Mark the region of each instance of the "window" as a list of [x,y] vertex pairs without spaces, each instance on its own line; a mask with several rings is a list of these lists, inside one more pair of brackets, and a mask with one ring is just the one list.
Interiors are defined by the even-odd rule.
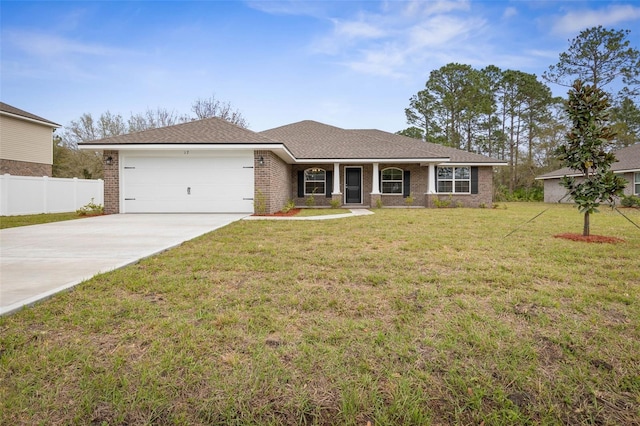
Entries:
[[390,168],[382,170],[381,176],[382,194],[403,194],[403,170],[396,168]]
[[471,176],[470,167],[437,167],[437,193],[471,193]]
[[304,175],[304,189],[305,195],[318,194],[325,194],[326,173],[324,169],[313,168],[305,170]]
[[635,176],[634,181],[635,181],[634,184],[635,192],[634,190],[635,195],[640,195],[640,172],[637,172],[633,175]]

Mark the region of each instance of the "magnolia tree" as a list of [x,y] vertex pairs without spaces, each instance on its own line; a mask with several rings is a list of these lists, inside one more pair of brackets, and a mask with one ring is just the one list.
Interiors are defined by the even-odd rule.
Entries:
[[609,125],[609,110],[610,104],[607,94],[596,87],[583,84],[581,80],[576,80],[569,94],[566,110],[569,116],[572,126],[571,130],[567,133],[565,143],[558,148],[558,155],[564,166],[576,171],[585,177],[578,180],[574,177],[564,176],[560,183],[567,189],[569,194],[584,217],[583,236],[590,236],[590,214],[596,212],[601,203],[615,204],[615,196],[620,196],[625,186],[625,180],[611,172],[612,163],[617,161],[614,154],[608,149],[612,144],[616,134]]

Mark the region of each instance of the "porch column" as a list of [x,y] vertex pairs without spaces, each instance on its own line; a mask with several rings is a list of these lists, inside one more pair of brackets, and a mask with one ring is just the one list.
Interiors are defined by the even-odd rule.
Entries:
[[379,173],[379,163],[373,163],[373,167],[372,186],[372,190],[371,194],[373,195],[380,194]]
[[436,192],[435,177],[435,166],[433,163],[429,163],[428,168],[428,189],[427,193],[430,194],[435,194]]
[[332,195],[341,195],[341,191],[340,190],[341,186],[340,171],[340,164],[338,163],[334,163],[333,182],[333,190]]

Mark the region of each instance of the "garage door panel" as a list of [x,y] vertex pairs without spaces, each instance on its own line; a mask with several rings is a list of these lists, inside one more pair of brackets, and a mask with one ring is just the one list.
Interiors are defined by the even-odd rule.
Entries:
[[123,184],[125,212],[164,212],[168,213],[189,212],[253,212],[254,177],[253,172],[253,152],[232,156],[216,157],[211,155],[199,157],[195,156],[179,156],[137,157],[123,158]]

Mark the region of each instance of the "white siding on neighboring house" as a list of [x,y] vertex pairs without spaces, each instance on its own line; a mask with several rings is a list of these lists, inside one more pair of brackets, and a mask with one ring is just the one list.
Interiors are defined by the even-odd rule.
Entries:
[[52,135],[53,129],[51,125],[38,124],[32,121],[23,120],[4,115],[0,115],[0,158],[9,160],[48,164],[53,164],[53,137]]

